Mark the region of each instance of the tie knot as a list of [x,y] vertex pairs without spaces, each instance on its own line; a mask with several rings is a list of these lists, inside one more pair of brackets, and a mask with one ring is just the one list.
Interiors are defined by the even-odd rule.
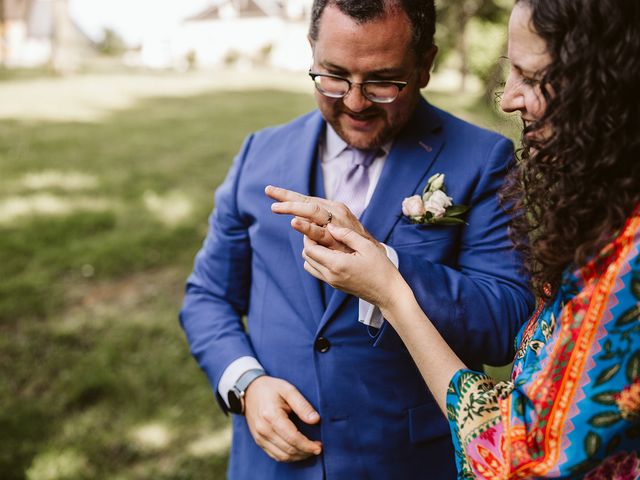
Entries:
[[353,160],[352,158],[353,165],[363,166],[364,168],[368,168],[373,162],[378,155],[380,149],[371,149],[363,150],[365,149],[350,148],[353,153]]

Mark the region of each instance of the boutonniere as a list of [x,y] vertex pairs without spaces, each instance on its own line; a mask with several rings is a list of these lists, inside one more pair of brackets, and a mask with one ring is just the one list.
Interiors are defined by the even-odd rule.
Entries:
[[445,174],[434,174],[428,181],[423,191],[422,196],[416,195],[406,198],[402,204],[402,210],[404,215],[408,217],[415,224],[425,224],[448,225],[467,224],[461,217],[471,208],[465,205],[454,205],[452,198],[446,195],[446,191],[444,183]]

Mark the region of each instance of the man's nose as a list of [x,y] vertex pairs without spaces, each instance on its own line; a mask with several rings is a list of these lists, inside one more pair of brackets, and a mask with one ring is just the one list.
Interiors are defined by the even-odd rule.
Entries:
[[373,103],[364,96],[361,84],[353,84],[352,87],[348,93],[343,99],[343,102],[347,108],[354,112],[359,112],[369,108]]

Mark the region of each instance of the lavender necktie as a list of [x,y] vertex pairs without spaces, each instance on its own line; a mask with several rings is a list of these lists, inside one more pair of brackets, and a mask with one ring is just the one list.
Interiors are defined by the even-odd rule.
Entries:
[[352,152],[352,161],[350,166],[346,173],[341,179],[336,189],[333,200],[345,204],[358,219],[365,209],[366,197],[370,184],[368,170],[370,166],[378,155],[379,149],[363,150],[350,147],[347,149]]

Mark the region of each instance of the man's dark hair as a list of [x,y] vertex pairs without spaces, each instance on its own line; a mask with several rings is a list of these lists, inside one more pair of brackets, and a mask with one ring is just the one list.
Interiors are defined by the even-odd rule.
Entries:
[[424,58],[433,43],[436,17],[434,0],[314,0],[311,15],[311,22],[308,36],[315,41],[318,36],[320,19],[325,8],[329,5],[336,5],[341,12],[352,18],[358,23],[362,24],[383,17],[393,9],[399,9],[406,14],[410,22],[412,30],[412,46],[419,59]]

